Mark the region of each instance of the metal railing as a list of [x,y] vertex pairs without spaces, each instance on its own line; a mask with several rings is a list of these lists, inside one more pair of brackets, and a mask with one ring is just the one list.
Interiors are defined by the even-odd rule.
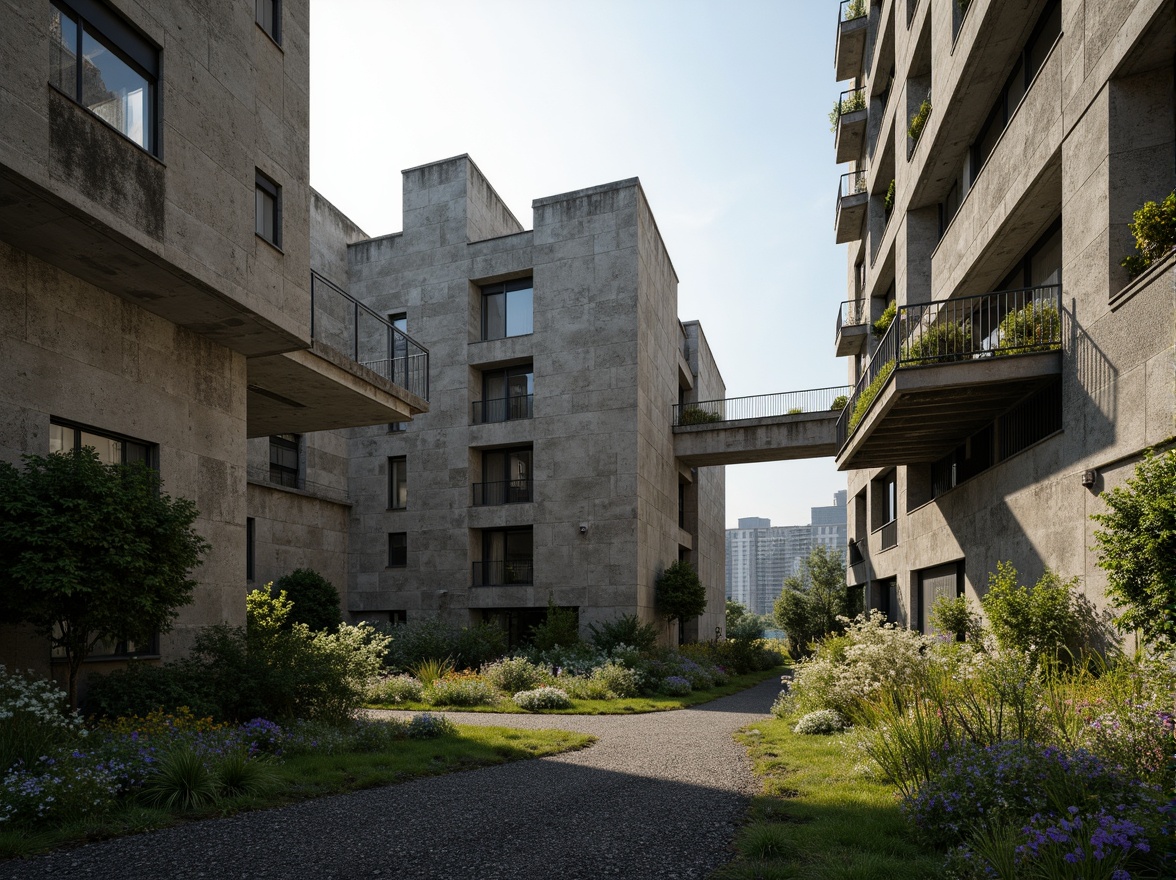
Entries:
[[496,423],[520,419],[531,419],[533,415],[533,395],[519,395],[511,397],[472,402],[472,420],[474,424]]
[[516,503],[525,503],[533,501],[533,479],[517,479],[515,480],[485,482],[472,484],[474,506],[495,506]]
[[843,445],[897,369],[983,359],[1061,349],[1062,340],[1061,285],[1047,285],[897,307],[894,319],[882,338],[866,370],[860,378],[838,422],[838,443]]
[[673,426],[705,424],[773,417],[800,413],[831,412],[836,399],[849,394],[850,386],[836,386],[827,388],[679,404],[673,406]]
[[507,585],[533,585],[533,561],[499,561],[472,562],[472,587],[481,587]]
[[848,565],[854,565],[859,564],[864,561],[864,556],[858,542],[854,540],[849,540],[847,546]]
[[839,332],[842,327],[859,326],[868,323],[868,305],[864,299],[848,301],[842,301],[837,317],[836,328]]
[[311,338],[327,345],[413,394],[427,400],[429,393],[429,354],[427,350],[384,318],[318,273],[311,271]]
[[837,107],[837,112],[838,120],[840,123],[840,117],[846,114],[860,110],[865,110],[867,106],[866,90],[863,86],[859,88],[851,89],[842,91],[838,100]]
[[839,22],[856,20],[868,14],[869,6],[867,0],[842,0],[839,6],[838,17]]
[[896,546],[898,542],[897,529],[897,520],[892,520],[883,525],[880,530],[880,549],[884,550],[892,548]]
[[841,174],[838,189],[838,202],[849,196],[867,193],[867,169],[863,168]]

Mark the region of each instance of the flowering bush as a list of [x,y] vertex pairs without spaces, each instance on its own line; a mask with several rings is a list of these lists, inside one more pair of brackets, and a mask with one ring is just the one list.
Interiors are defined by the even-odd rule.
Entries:
[[451,673],[445,677],[435,680],[425,693],[428,703],[439,706],[468,706],[491,705],[497,701],[498,695],[495,689],[485,680],[475,674]]
[[673,675],[663,678],[661,684],[661,689],[663,693],[673,696],[683,696],[691,693],[692,688],[689,680],[681,676]]
[[456,725],[443,715],[436,715],[429,713],[422,713],[413,716],[406,726],[405,733],[409,739],[430,739],[448,736],[456,735],[457,731]]
[[559,688],[548,686],[542,686],[533,690],[520,692],[514,695],[514,702],[522,708],[528,711],[539,711],[547,709],[563,709],[571,707],[571,701],[567,693]]
[[521,691],[532,689],[546,682],[550,677],[547,671],[524,657],[507,657],[482,666],[481,673],[485,679],[498,689],[512,695]]
[[405,674],[398,674],[383,678],[373,686],[369,698],[373,703],[394,704],[405,702],[419,702],[423,699],[424,687],[420,681],[411,675]]
[[641,692],[643,685],[641,672],[625,666],[617,662],[608,662],[592,671],[590,680],[602,686],[607,692],[620,698],[629,698],[638,696]]
[[60,758],[46,756],[27,766],[23,764],[12,769],[0,781],[0,828],[16,825],[31,825],[63,822],[106,809],[112,804],[120,788],[118,780],[103,764],[90,761],[82,753],[73,753]]
[[605,683],[594,676],[582,676],[562,674],[554,679],[555,686],[565,691],[571,699],[582,700],[608,700],[613,699],[617,696],[609,689]]
[[844,718],[834,710],[825,709],[811,712],[801,717],[793,729],[795,733],[810,735],[826,735],[844,731],[847,725]]
[[229,724],[214,722],[211,717],[197,717],[189,707],[180,707],[172,712],[166,712],[161,709],[154,710],[143,716],[121,716],[116,719],[103,721],[98,729],[116,733],[127,734],[136,733],[142,736],[165,736],[184,732],[207,733],[228,728]]
[[0,773],[20,762],[30,765],[39,758],[81,740],[87,732],[78,713],[68,711],[68,699],[64,691],[52,682],[31,677],[26,677],[17,672],[9,672],[0,664]]

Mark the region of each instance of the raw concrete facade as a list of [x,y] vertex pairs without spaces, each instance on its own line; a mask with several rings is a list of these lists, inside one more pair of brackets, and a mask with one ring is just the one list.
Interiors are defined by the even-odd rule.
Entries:
[[[839,195],[838,239],[849,242],[849,300],[841,314],[858,327],[881,316],[889,301],[897,301],[898,315],[884,339],[838,325],[838,354],[851,354],[850,381],[858,384],[840,428],[838,466],[849,471],[851,584],[866,586],[868,603],[913,626],[928,628],[927,609],[936,594],[982,596],[999,560],[1011,560],[1029,583],[1047,569],[1078,578],[1092,601],[1104,601],[1105,575],[1096,565],[1090,515],[1104,509],[1097,493],[1123,483],[1146,448],[1168,443],[1174,435],[1173,353],[1176,330],[1176,258],[1172,254],[1132,281],[1119,262],[1135,250],[1127,225],[1144,201],[1161,200],[1176,187],[1176,127],[1173,95],[1176,13],[1172,0],[973,0],[962,13],[957,3],[873,2],[865,19],[838,24],[837,71],[865,91],[866,109],[842,115],[838,128],[838,160],[851,162],[851,182]],[[1017,350],[1001,351],[1012,333],[1005,317],[1029,304],[1061,311],[1060,328]],[[954,321],[956,347],[920,361],[912,356],[917,335]],[[907,129],[925,98],[932,106],[917,139]],[[852,412],[873,378],[873,402]],[[995,310],[979,340],[980,307]],[[897,353],[897,368],[878,378]]]
[[[679,401],[721,398],[725,389],[699,324],[677,318],[677,278],[637,179],[540,199],[533,203],[533,230],[525,231],[469,157],[462,156],[404,171],[404,227],[401,233],[370,239],[324,202],[318,209],[315,267],[379,314],[399,318],[430,353],[430,412],[406,426],[384,425],[348,431],[350,535],[346,609],[355,619],[396,620],[441,615],[461,624],[495,620],[520,639],[549,603],[578,610],[581,627],[627,613],[655,621],[654,583],[660,570],[682,557],[694,563],[710,594],[708,611],[681,635],[708,638],[723,627],[723,548],[724,480],[722,468],[692,470],[675,459],[670,412]],[[517,300],[506,299],[507,327],[485,329],[484,299],[508,288],[518,289]],[[498,392],[509,373],[517,393]],[[320,444],[319,435],[307,435],[308,447]]]
[[[158,467],[167,493],[194,499],[201,513],[195,527],[213,546],[196,574],[197,592],[158,651],[165,658],[182,652],[197,627],[216,622],[244,623],[247,505],[273,509],[263,490],[247,495],[247,437],[408,419],[426,407],[425,401],[354,358],[312,327],[308,166],[308,2],[281,2],[280,30],[272,36],[255,23],[253,4],[217,0],[197,7],[118,0],[111,2],[7,5],[0,33],[0,362],[0,457],[48,453],[65,431],[88,442],[96,435],[112,457],[133,446]],[[0,639],[0,662],[51,672],[50,647],[25,631],[7,628]],[[77,66],[73,38],[84,30],[117,44],[124,54],[96,53]],[[260,185],[263,178],[280,193],[265,236],[261,235]],[[336,513],[321,515],[320,540],[324,551],[337,547],[342,520]],[[304,543],[304,536],[273,529],[268,541],[287,547]],[[119,91],[131,67],[142,88]],[[322,297],[314,312],[331,305]]]

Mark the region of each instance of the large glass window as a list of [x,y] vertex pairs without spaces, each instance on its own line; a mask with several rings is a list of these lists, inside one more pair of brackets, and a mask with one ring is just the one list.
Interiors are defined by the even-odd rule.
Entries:
[[533,500],[532,451],[530,447],[512,449],[490,450],[483,453],[483,482],[474,485],[473,500],[476,506],[529,502]]
[[257,170],[255,180],[255,230],[256,234],[277,247],[281,247],[281,188],[271,179]]
[[483,373],[483,399],[474,405],[474,423],[494,423],[518,419],[531,418],[533,413],[534,374],[532,366],[528,364]]
[[407,509],[407,469],[406,456],[388,458],[389,474],[389,499],[388,508],[393,509]]
[[281,0],[255,0],[255,19],[257,23],[279,46],[281,42]]
[[102,462],[108,464],[127,464],[135,462],[141,462],[152,468],[158,468],[157,447],[124,437],[97,432],[91,429],[56,421],[50,424],[50,452],[55,453],[79,450],[85,447],[93,448]]
[[292,434],[270,435],[270,482],[279,485],[294,488],[300,488],[300,436]]
[[532,527],[483,531],[483,560],[474,564],[474,586],[484,586],[526,584],[533,584],[533,540]]
[[482,340],[489,340],[531,334],[533,330],[533,279],[525,278],[482,286]]
[[157,154],[155,101],[159,67],[158,50],[104,5],[93,0],[53,0],[50,9],[50,83],[144,149]]

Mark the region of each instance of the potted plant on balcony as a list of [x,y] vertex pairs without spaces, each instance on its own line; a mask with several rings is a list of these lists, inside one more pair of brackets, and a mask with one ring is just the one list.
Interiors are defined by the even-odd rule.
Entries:
[[705,410],[697,406],[687,406],[682,409],[679,421],[679,425],[693,425],[715,423],[722,421],[722,416],[718,413]]
[[1053,304],[1046,302],[1029,302],[1024,307],[1006,314],[999,324],[997,344],[993,352],[997,357],[1030,351],[1060,350],[1061,328],[1060,314]]
[[910,119],[908,130],[908,134],[914,143],[918,142],[932,109],[932,105],[929,97],[924,99],[916,112]]
[[836,133],[839,121],[841,116],[858,110],[866,110],[865,89],[858,89],[851,92],[843,98],[837,100],[829,114],[830,128],[832,132]]
[[902,361],[917,364],[950,362],[964,359],[971,350],[972,337],[970,326],[965,322],[961,324],[953,321],[937,321],[929,325],[916,327],[912,333],[913,341],[909,341],[902,347]]
[[891,300],[880,316],[871,326],[871,332],[877,338],[883,337],[892,324],[897,312],[897,304],[895,300]]
[[1128,225],[1135,239],[1138,254],[1129,255],[1120,264],[1128,270],[1130,279],[1136,278],[1155,262],[1164,257],[1176,244],[1176,190],[1160,203],[1149,201],[1133,214],[1133,222]]

